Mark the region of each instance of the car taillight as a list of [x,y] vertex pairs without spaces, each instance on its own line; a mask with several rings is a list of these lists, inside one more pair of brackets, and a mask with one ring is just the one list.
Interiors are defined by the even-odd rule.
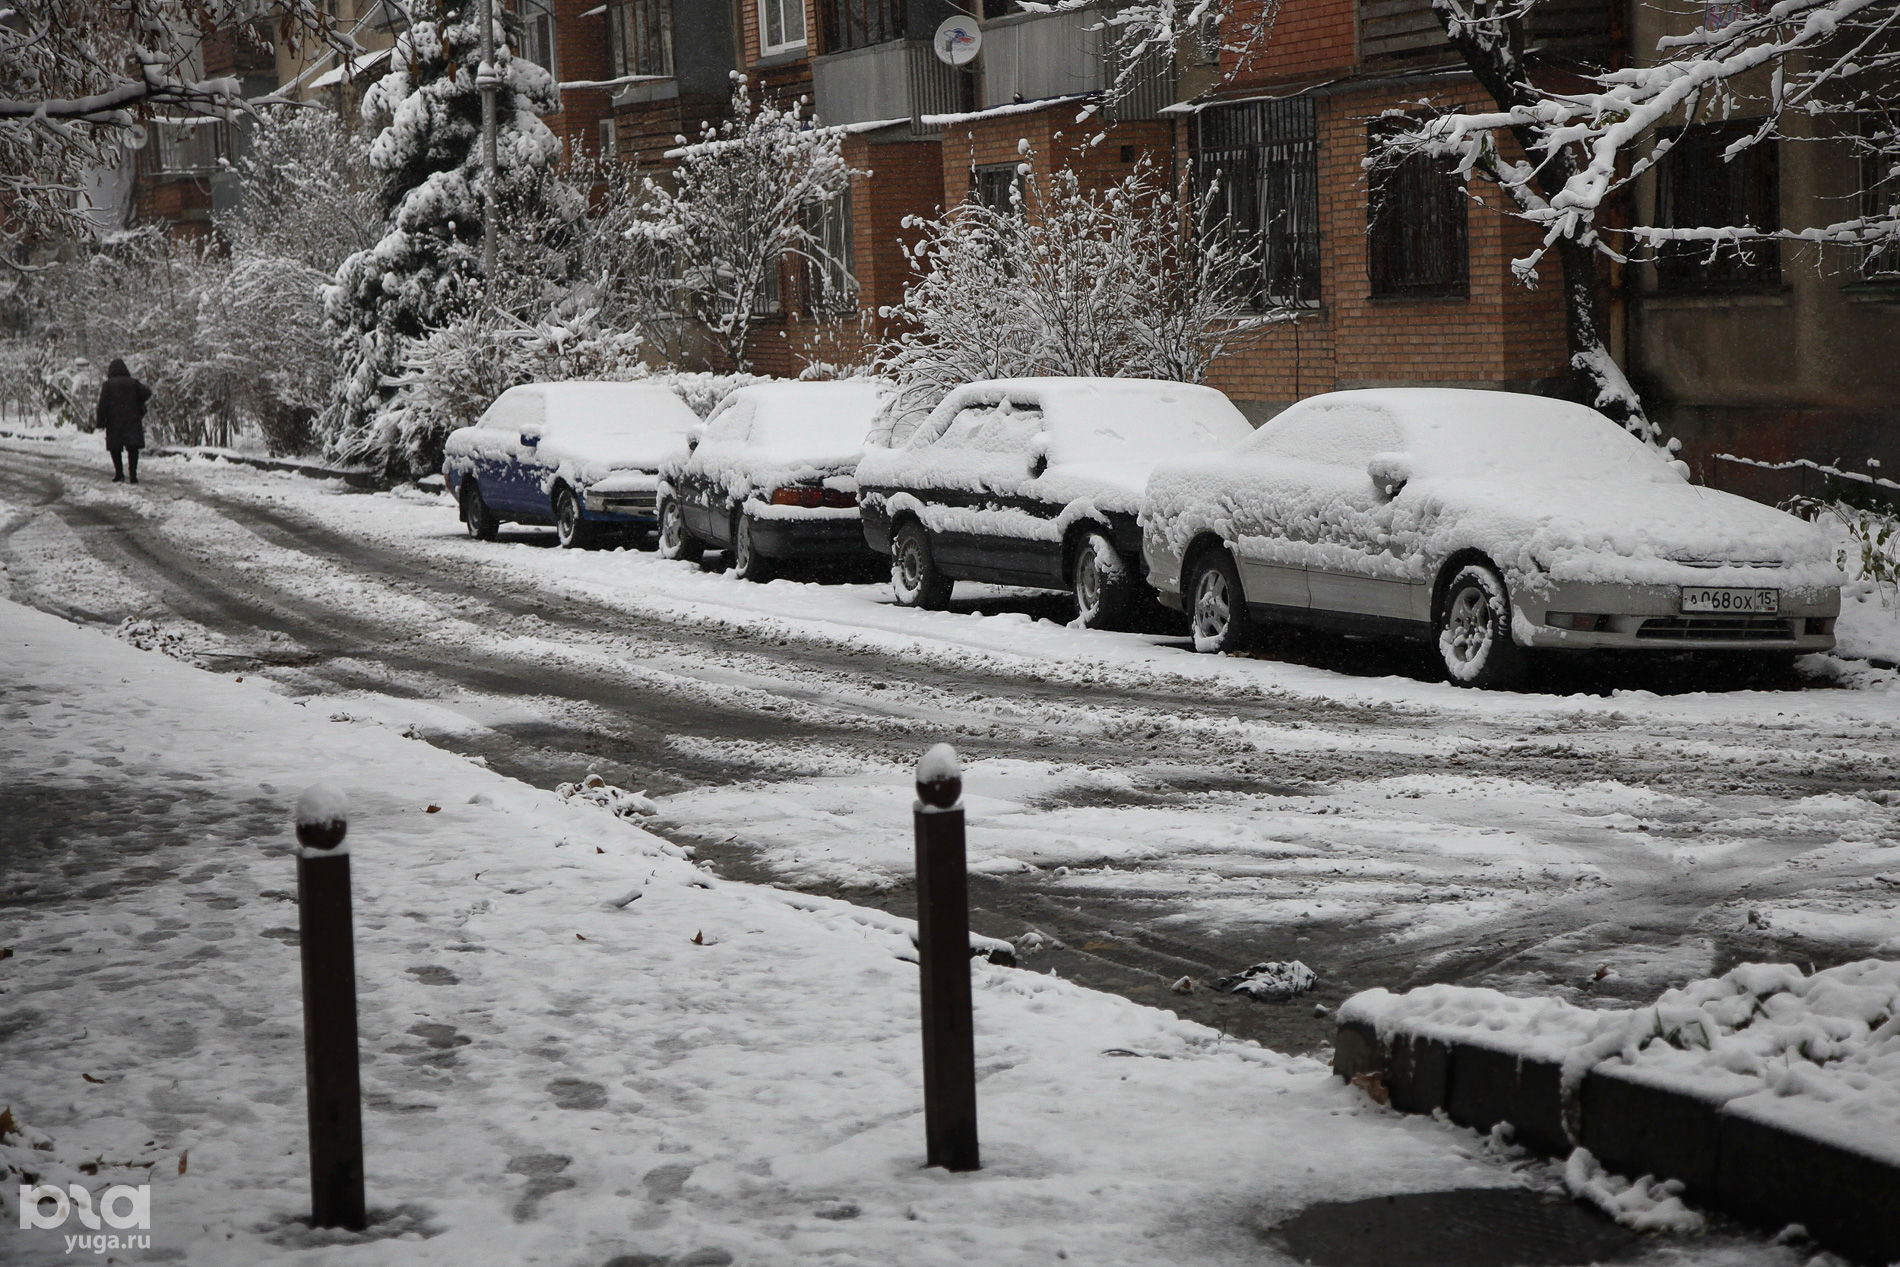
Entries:
[[823,491],[823,506],[834,508],[851,508],[857,506],[858,500],[855,492],[849,492],[826,487]]
[[771,504],[778,505],[814,508],[824,505],[824,490],[814,487],[786,487],[775,489],[771,496]]

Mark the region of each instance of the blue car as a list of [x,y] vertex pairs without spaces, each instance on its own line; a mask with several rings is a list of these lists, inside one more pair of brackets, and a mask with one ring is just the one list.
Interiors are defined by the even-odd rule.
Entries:
[[664,459],[685,448],[687,435],[698,425],[698,417],[671,388],[651,383],[568,381],[521,385],[502,393],[475,424],[452,432],[445,445],[444,478],[470,536],[493,541],[501,523],[553,524],[562,547],[586,547],[610,533],[649,532],[654,528],[658,471]]

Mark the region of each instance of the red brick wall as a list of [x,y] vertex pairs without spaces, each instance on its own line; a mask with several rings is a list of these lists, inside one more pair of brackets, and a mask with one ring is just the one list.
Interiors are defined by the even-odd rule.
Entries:
[[[560,81],[603,81],[611,78],[605,13],[584,16],[589,10],[599,7],[599,0],[554,0],[557,76]],[[561,109],[542,120],[563,140],[563,156],[569,158],[598,155],[599,121],[611,112],[611,89],[572,89],[561,92]]]
[[1222,53],[1221,68],[1231,90],[1239,91],[1298,81],[1313,82],[1353,69],[1356,58],[1356,34],[1354,0],[1303,0],[1297,4],[1279,4],[1262,39],[1249,38],[1266,7],[1263,0],[1235,0],[1234,12],[1222,25],[1223,45],[1245,45]]

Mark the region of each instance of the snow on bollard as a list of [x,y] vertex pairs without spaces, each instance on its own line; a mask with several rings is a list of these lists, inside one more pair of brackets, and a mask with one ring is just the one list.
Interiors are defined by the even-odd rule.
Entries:
[[346,794],[332,784],[316,784],[300,795],[295,808],[298,888],[312,1194],[312,1226],[362,1230],[366,1225],[349,852],[346,845],[348,806]]
[[916,768],[917,799],[914,820],[927,1164],[957,1171],[979,1169],[970,960],[966,851],[960,762],[952,746],[940,743],[926,752]]

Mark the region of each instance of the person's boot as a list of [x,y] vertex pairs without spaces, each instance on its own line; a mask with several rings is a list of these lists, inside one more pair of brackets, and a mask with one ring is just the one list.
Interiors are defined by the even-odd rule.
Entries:
[[123,464],[120,452],[113,449],[110,454],[114,469],[112,481],[116,483],[124,481],[124,475]]
[[136,450],[128,451],[129,478],[128,482],[135,485],[139,483],[138,476],[138,454]]

